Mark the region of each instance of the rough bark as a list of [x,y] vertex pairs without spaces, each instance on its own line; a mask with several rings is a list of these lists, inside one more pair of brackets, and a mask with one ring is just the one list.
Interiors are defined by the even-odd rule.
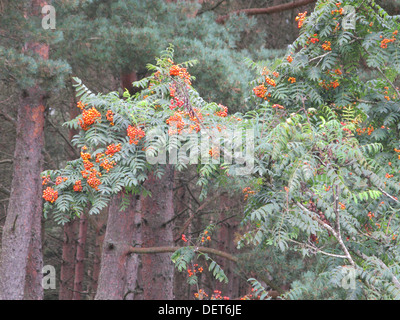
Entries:
[[[41,205],[36,207],[37,212],[35,212],[32,223],[31,238],[28,254],[27,272],[26,272],[24,300],[43,300],[44,294],[42,287],[42,283],[43,275],[42,271],[43,267],[43,262],[42,241],[43,237],[42,226],[42,209]],[[40,197],[40,192],[37,196]]]
[[[143,300],[143,289],[141,286],[142,281],[140,277],[139,271],[141,263],[141,256],[136,254],[130,254],[127,259],[126,267],[126,271],[127,275],[126,278],[126,282],[124,292],[124,300]],[[140,213],[140,203],[139,201],[137,213],[134,219],[134,230],[132,242],[133,246],[140,245],[142,241],[141,234],[142,217]]]
[[73,296],[74,278],[75,263],[76,243],[76,232],[77,220],[75,219],[64,225],[63,230],[64,233],[62,251],[62,258],[60,275],[60,279],[59,300],[72,300]]
[[[142,231],[142,247],[150,247],[169,246],[173,245],[173,227],[172,223],[164,224],[173,218],[174,214],[173,197],[173,193],[174,171],[172,165],[166,165],[164,174],[159,180],[151,173],[143,186],[151,192],[151,197],[149,196],[141,199]],[[143,298],[146,300],[173,300],[174,266],[170,258],[171,253],[160,253],[156,254],[144,255],[141,257],[142,263],[141,277],[143,282]]]
[[[72,300],[73,296],[75,266],[76,244],[76,236],[77,220],[75,219],[64,225],[63,230],[64,235],[63,239],[62,254],[62,261],[60,273],[60,279],[59,300]],[[72,98],[71,104],[69,108],[69,116],[70,120],[75,118],[80,114],[80,109],[76,107],[76,99]],[[68,145],[67,153],[69,160],[74,160],[77,150],[71,148],[71,145]],[[75,135],[79,133],[79,129],[70,129],[68,134],[69,141],[71,141]],[[73,91],[72,84],[71,86],[71,91]]]
[[92,273],[91,291],[95,294],[97,292],[99,276],[100,272],[101,262],[102,247],[104,240],[105,233],[104,233],[106,225],[107,211],[103,210],[100,217],[96,217],[95,229],[95,245],[93,262]]
[[[8,209],[2,237],[2,250],[0,260],[0,299],[20,300],[24,298],[25,283],[27,272],[29,272],[27,288],[29,297],[36,299],[42,297],[43,293],[42,285],[35,288],[41,281],[42,274],[40,268],[42,263],[41,248],[41,228],[40,219],[42,212],[42,205],[41,192],[42,188],[40,175],[43,167],[42,151],[44,147],[44,102],[45,92],[36,84],[23,91],[18,108],[16,144],[14,154],[13,177]],[[24,47],[24,51],[38,54],[42,59],[47,60],[49,56],[49,45],[33,42],[27,42]],[[46,1],[32,0],[26,12],[26,17],[38,16],[42,5],[46,4]]]
[[[31,243],[33,222],[39,220],[35,215],[41,214],[42,208],[41,190],[42,188],[40,175],[42,171],[42,150],[44,146],[44,117],[43,94],[36,86],[26,91],[21,101],[18,112],[17,136],[14,157],[13,179],[7,216],[3,231],[2,244],[1,266],[0,270],[1,278],[0,298],[7,299],[23,299],[29,249]],[[31,245],[41,246],[40,236],[35,238]],[[36,232],[40,231],[40,226],[35,224]]]
[[[179,188],[175,193],[175,214],[182,214],[174,221],[176,221],[175,225],[178,227],[178,232],[174,234],[175,242],[184,243],[181,239],[181,235],[179,231],[182,230],[188,215],[188,207],[189,200],[186,188],[183,180],[179,180],[178,184]],[[174,276],[175,279],[174,284],[174,295],[176,300],[186,300],[190,299],[190,287],[187,281],[187,274],[184,272],[179,272],[175,267]]]
[[76,259],[75,268],[74,281],[73,300],[82,300],[82,292],[84,276],[84,270],[85,250],[87,235],[87,231],[88,225],[86,217],[83,214],[80,219],[79,227],[79,231],[78,242],[76,253]]
[[130,246],[130,242],[133,237],[135,216],[137,212],[137,199],[130,195],[126,195],[130,200],[129,205],[124,211],[120,211],[120,208],[124,194],[122,191],[112,199],[109,208],[107,227],[102,252],[101,267],[97,292],[95,300],[122,300],[124,297],[124,292],[126,280],[126,263]]
[[[238,224],[234,219],[229,219],[229,215],[233,213],[237,204],[234,199],[230,198],[228,194],[222,194],[219,199],[220,205],[219,204],[220,214],[217,220],[221,221],[217,234],[215,235],[218,245],[218,249],[224,252],[228,252],[233,255],[237,252],[234,239],[234,232],[236,231]],[[222,295],[228,296],[232,298],[239,296],[239,278],[235,274],[234,270],[236,266],[232,261],[234,260],[216,258],[217,261],[224,271],[229,280],[230,281],[226,284],[217,281],[216,289],[222,291]]]

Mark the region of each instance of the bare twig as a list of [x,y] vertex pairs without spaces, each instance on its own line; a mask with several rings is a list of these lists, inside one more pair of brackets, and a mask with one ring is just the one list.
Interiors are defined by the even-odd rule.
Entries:
[[290,239],[288,239],[288,241],[296,244],[302,247],[306,247],[319,253],[329,256],[339,258],[347,259],[347,256],[343,255],[334,254],[326,252],[317,247],[304,243],[298,242],[294,240]]

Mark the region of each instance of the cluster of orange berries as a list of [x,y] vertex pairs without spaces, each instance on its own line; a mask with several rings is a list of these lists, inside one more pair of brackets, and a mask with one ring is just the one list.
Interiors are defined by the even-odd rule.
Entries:
[[172,65],[169,71],[170,76],[177,76],[184,80],[184,81],[187,85],[191,85],[190,74],[188,73],[186,68],[180,67],[177,65]]
[[265,80],[267,84],[272,86],[275,87],[276,85],[276,81],[268,77],[265,77]]
[[372,219],[373,218],[375,217],[375,214],[371,212],[368,213],[368,217],[371,221]]
[[201,239],[201,242],[204,243],[206,241],[211,241],[211,237],[208,235],[208,231],[206,230],[205,230]]
[[[271,86],[276,87],[276,81],[268,76],[269,72],[266,68],[264,68],[262,74],[263,75],[265,76],[265,83],[264,83],[261,84],[254,88],[253,87],[253,91],[257,97],[267,100],[267,97],[266,97],[268,89],[265,85],[266,82],[266,84]],[[279,73],[277,72],[273,72],[272,75],[277,78],[279,77]],[[270,97],[271,95],[269,92],[268,96]]]
[[257,193],[253,190],[251,190],[251,187],[247,187],[242,190],[242,191],[244,195],[244,200],[246,201],[250,195]]
[[170,104],[169,108],[172,110],[176,108],[181,108],[184,104],[184,102],[176,96],[176,89],[175,84],[171,84],[170,87],[170,96],[173,98],[170,100]]
[[303,26],[305,18],[306,18],[307,12],[306,10],[304,13],[299,13],[295,19],[298,23],[298,28],[301,28]]
[[326,192],[330,191],[331,187],[332,186],[325,186],[324,184],[324,187]]
[[[270,72],[267,67],[264,67],[261,73],[261,75],[266,76],[268,76]],[[279,77],[279,73],[275,71],[276,72],[272,72],[273,76],[277,78]]]
[[340,202],[339,201],[339,205],[341,210],[345,210],[346,209],[346,205]]
[[191,277],[197,273],[202,273],[204,269],[202,268],[204,267],[198,267],[198,264],[194,264],[193,267],[193,271],[192,269],[188,269],[187,272],[188,272],[188,276]]
[[120,143],[116,145],[114,143],[109,145],[108,144],[105,154],[110,156],[111,157],[115,155],[113,154],[120,152],[121,150],[121,145]]
[[[186,124],[184,118],[188,117],[191,123],[189,123],[187,129],[190,134],[193,131],[199,132],[201,129],[201,123],[203,119],[203,116],[200,110],[196,108],[192,108],[194,109],[190,112],[180,110],[174,111],[176,112],[165,121],[170,126],[169,131],[169,135],[181,134],[185,128]],[[225,109],[217,114],[221,117],[227,115],[227,107],[219,105]],[[205,114],[208,115],[210,114]]]
[[[391,97],[389,95],[389,87],[384,87],[385,91],[384,92],[385,95],[384,98],[389,101],[391,100]],[[396,100],[396,96],[394,93],[392,97],[394,101],[395,98]],[[399,89],[397,88],[396,88],[397,90]]]
[[97,177],[101,177],[101,173],[96,170],[94,168],[90,170],[90,173],[88,177],[87,178],[87,183],[89,186],[97,191],[98,191],[98,188],[101,184],[101,180]]
[[314,34],[312,38],[311,36],[307,42],[308,45],[310,42],[314,44],[320,41],[318,38],[318,34]]
[[226,296],[222,296],[221,293],[222,292],[218,290],[214,290],[214,291],[210,299],[213,300],[229,300],[230,298]]
[[374,132],[375,129],[374,128],[371,124],[368,128],[357,128],[356,131],[358,135],[362,135],[363,134],[367,131],[367,134],[370,135]]
[[328,90],[331,88],[335,89],[336,88],[341,85],[337,79],[333,81],[331,81],[328,83],[327,84],[326,80],[322,80],[319,84],[321,86],[325,89]]
[[341,2],[337,2],[339,3],[334,4],[339,8],[341,9],[333,10],[331,12],[332,16],[333,15],[337,13],[341,15],[344,13],[344,8],[340,8],[341,4]]
[[288,81],[292,83],[292,84],[296,82],[296,78],[292,77],[290,77],[289,76]]
[[[101,173],[97,171],[94,167],[94,165],[91,161],[90,163],[91,155],[88,153],[81,152],[81,157],[83,161],[84,166],[84,170],[81,171],[82,177],[87,180],[87,184],[91,187],[97,191],[98,191],[98,187],[101,183],[101,180],[97,177],[101,177]],[[88,148],[84,147],[82,148],[85,150]]]
[[101,167],[108,172],[116,165],[116,162],[114,161],[112,161],[108,159],[103,159],[101,163],[100,164]]
[[252,287],[251,292],[250,294],[246,294],[246,295],[240,298],[240,300],[251,300],[259,298],[260,297],[256,296],[253,295],[254,291],[254,287],[253,289]]
[[145,132],[139,127],[137,127],[129,125],[127,129],[127,135],[130,139],[128,143],[137,145],[141,139],[145,137]]
[[267,89],[264,84],[262,84],[258,86],[254,88],[253,87],[253,91],[257,97],[262,98],[264,98],[267,92]]
[[50,175],[46,176],[42,176],[42,184],[43,186],[47,184],[51,181],[50,176]]
[[116,162],[110,160],[115,154],[121,151],[121,145],[120,143],[116,145],[114,143],[109,145],[108,145],[106,150],[105,153],[100,153],[96,154],[96,162],[101,164],[99,165],[108,172],[116,165]]
[[286,60],[290,63],[293,61],[293,57],[290,55],[288,56],[287,56]]
[[220,117],[227,117],[228,113],[228,109],[227,107],[222,105],[223,104],[218,104],[218,107],[223,110],[216,112],[216,115]]
[[272,107],[272,108],[277,109],[284,109],[284,106],[278,104],[274,104]]
[[184,128],[185,127],[185,123],[183,120],[184,111],[178,110],[171,116],[166,120],[166,122],[170,127],[169,131],[169,135],[171,135],[180,134]]
[[218,146],[216,146],[212,148],[209,151],[209,155],[214,159],[218,159],[220,156],[220,150]]
[[62,177],[60,176],[56,178],[55,185],[59,185],[63,182],[67,181],[69,179],[66,177]]
[[383,38],[382,34],[381,36],[379,37],[384,39],[381,42],[380,47],[384,49],[386,49],[388,47],[388,43],[392,43],[392,42],[396,41],[396,38],[395,38],[398,33],[398,30],[397,30],[393,32],[393,34],[392,38],[388,39],[390,38]]
[[208,298],[208,294],[202,289],[201,289],[196,293],[194,293],[195,298],[201,300],[203,300],[203,298]]
[[81,180],[77,180],[74,185],[73,188],[74,191],[77,192],[82,192],[83,189],[82,186]]
[[87,104],[83,104],[80,100],[77,104],[77,107],[82,110],[87,106]]
[[89,129],[90,125],[94,124],[96,121],[101,119],[101,115],[99,111],[96,108],[92,107],[91,109],[82,111],[82,117],[83,118],[79,119],[79,124],[82,128],[85,131]]
[[43,196],[44,200],[48,202],[53,203],[57,200],[58,196],[58,191],[57,191],[50,187],[47,187],[43,192]]
[[110,123],[111,126],[114,126],[114,113],[110,110],[108,110],[106,114],[106,118]]
[[[400,153],[400,150],[395,148],[394,149],[394,150],[396,153]],[[400,154],[398,156],[399,161],[400,159]]]
[[329,41],[325,41],[323,45],[322,43],[322,46],[323,50],[327,51],[331,51],[332,50],[331,47],[331,42]]
[[337,75],[342,75],[342,71],[340,69],[336,69],[332,71]]
[[388,180],[389,179],[393,177],[395,175],[387,173],[386,172],[385,176]]

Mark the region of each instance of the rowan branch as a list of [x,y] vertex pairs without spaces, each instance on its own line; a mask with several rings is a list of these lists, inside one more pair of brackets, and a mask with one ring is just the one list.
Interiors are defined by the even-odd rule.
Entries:
[[[172,247],[168,246],[158,247],[151,247],[145,248],[135,247],[131,246],[128,251],[127,254],[146,254],[169,253],[173,253],[182,248],[183,247]],[[211,248],[207,247],[192,247],[198,252],[210,254],[214,254],[214,255],[222,257],[226,259],[234,262],[237,263],[239,259],[231,254],[226,252]]]
[[283,4],[265,8],[257,8],[243,9],[231,12],[226,15],[221,16],[216,19],[217,24],[218,23],[224,23],[231,15],[244,13],[249,16],[276,13],[285,11],[297,8],[298,7],[305,6],[305,5],[317,2],[317,0],[300,0],[300,1]]
[[315,251],[324,255],[337,258],[347,259],[347,256],[343,255],[334,254],[327,252],[324,251],[317,247],[306,243],[302,243],[291,239],[288,239],[288,241],[298,245],[301,247],[307,247],[307,248]]
[[11,159],[2,159],[4,160],[0,160],[0,164],[8,163],[11,164],[13,163],[13,160]]
[[[336,238],[345,254],[346,259],[348,259],[351,265],[355,267],[355,264],[350,254],[341,237],[340,230],[340,229],[336,231],[336,230],[329,225],[325,223],[318,217],[300,203],[296,201],[296,205],[302,210],[308,214],[311,218],[311,219],[315,221],[324,228],[332,233],[335,238]],[[341,223],[337,220],[339,219],[338,211],[334,210],[336,211],[336,219],[337,219],[336,223],[338,224]]]

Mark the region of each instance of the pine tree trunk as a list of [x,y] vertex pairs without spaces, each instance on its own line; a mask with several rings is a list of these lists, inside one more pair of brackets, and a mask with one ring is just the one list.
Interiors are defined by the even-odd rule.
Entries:
[[[217,233],[215,235],[218,244],[217,248],[221,251],[233,254],[237,253],[238,251],[236,247],[235,234],[237,231],[239,223],[236,218],[230,218],[240,206],[237,200],[231,197],[227,194],[222,194],[219,199],[220,204],[219,207],[220,213],[217,219],[221,222]],[[237,298],[240,294],[240,277],[235,272],[236,264],[229,260],[221,258],[216,258],[216,260],[224,271],[229,281],[227,284],[219,282],[216,285],[216,289],[222,291],[222,295],[232,298]]]
[[[141,256],[134,254],[130,254],[127,259],[126,266],[126,282],[124,292],[124,300],[143,300],[143,289],[140,285],[141,281],[139,273],[141,262]],[[141,229],[142,219],[140,207],[140,201],[137,208],[137,213],[134,220],[134,230],[132,242],[131,242],[133,246],[140,245],[142,241],[141,238]]]
[[[178,231],[174,235],[175,242],[179,245],[183,245],[184,243],[181,239],[181,234],[178,234],[184,225],[188,218],[188,216],[191,212],[188,208],[190,205],[190,199],[185,185],[183,179],[177,179],[178,173],[177,171],[175,180],[178,181],[176,185],[180,187],[175,191],[175,199],[174,203],[175,209],[175,213],[180,215],[175,221],[175,225]],[[174,276],[174,295],[176,300],[186,300],[190,299],[190,287],[187,281],[187,272],[179,272],[175,267]],[[183,232],[188,233],[187,232],[188,229]]]
[[83,214],[80,219],[79,230],[78,242],[76,254],[75,272],[74,279],[74,283],[73,300],[82,300],[82,294],[81,294],[83,286],[84,274],[85,247],[86,246],[87,232],[88,225],[86,217]]
[[[2,250],[0,260],[0,299],[20,300],[24,298],[25,282],[27,278],[27,298],[38,299],[43,298],[43,289],[41,285],[41,267],[42,263],[41,246],[41,227],[42,203],[41,192],[42,188],[40,175],[43,167],[42,151],[44,147],[44,102],[45,92],[36,84],[24,91],[18,108],[17,125],[17,133],[14,157],[13,177],[8,209],[2,237]],[[49,56],[49,45],[33,42],[27,42],[24,47],[24,51],[36,53],[43,59],[47,60]],[[26,14],[27,18],[40,15],[40,4],[45,5],[45,1],[32,0]]]
[[[62,251],[62,261],[60,273],[60,281],[59,300],[72,300],[73,296],[74,279],[75,267],[76,242],[76,234],[77,220],[75,219],[64,225],[64,233]],[[70,121],[78,116],[80,112],[80,108],[77,108],[75,98],[73,98],[70,105],[69,110],[69,115]],[[71,141],[75,135],[79,133],[79,129],[69,129],[69,141]],[[75,150],[71,147],[67,151],[69,160],[74,160],[75,156]],[[73,91],[73,88],[71,84],[71,91]]]
[[95,246],[93,263],[92,274],[92,281],[91,285],[92,291],[94,293],[94,297],[97,291],[100,272],[101,262],[102,246],[104,241],[104,237],[103,226],[105,229],[105,221],[103,224],[102,220],[98,221],[95,227]]
[[[142,227],[142,247],[147,247],[168,246],[173,245],[173,227],[172,223],[164,224],[168,221],[172,219],[174,215],[173,194],[174,172],[172,165],[166,165],[164,174],[159,180],[151,173],[143,186],[151,192],[151,196],[145,197],[141,199]],[[149,254],[141,256],[142,264],[141,276],[143,283],[143,298],[146,300],[173,300],[174,266],[170,258],[172,254],[164,253],[162,254]]]
[[76,232],[77,220],[75,219],[65,224],[63,229],[64,233],[62,252],[62,261],[60,275],[60,279],[59,300],[72,300],[73,296],[74,278],[75,264],[76,242]]
[[[130,195],[125,195],[122,191],[112,199],[109,208],[107,227],[102,252],[101,267],[97,292],[95,300],[123,300],[125,292],[124,292],[126,280],[126,263],[135,228],[135,216],[137,212],[137,199]],[[129,205],[124,211],[120,211],[120,207],[122,202],[123,196],[129,197]]]
[[41,246],[41,237],[36,237],[32,242],[32,231],[40,232],[40,224],[33,225],[34,221],[40,221],[37,215],[41,215],[42,205],[41,192],[42,188],[40,175],[42,171],[42,150],[44,146],[44,118],[43,93],[36,86],[25,91],[18,110],[17,136],[14,157],[13,179],[7,216],[3,230],[1,264],[0,271],[1,276],[0,299],[23,299],[29,252],[33,253],[34,249],[29,250],[30,245]]
[[[44,294],[42,287],[42,283],[43,275],[42,271],[43,267],[43,262],[42,241],[43,237],[42,228],[42,206],[37,206],[33,219],[32,226],[31,236],[31,240],[29,248],[27,270],[26,274],[24,300],[43,300]],[[38,196],[40,197],[40,192]]]

